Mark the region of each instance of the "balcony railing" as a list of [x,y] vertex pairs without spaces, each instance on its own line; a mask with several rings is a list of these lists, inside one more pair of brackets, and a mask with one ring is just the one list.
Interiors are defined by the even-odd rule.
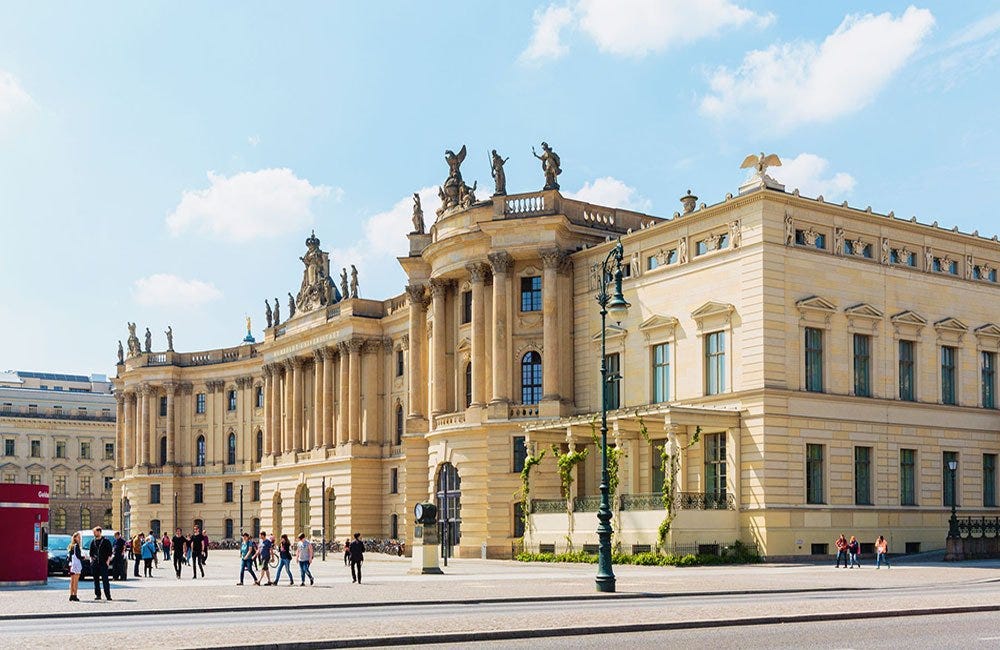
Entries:
[[465,411],[453,413],[443,414],[434,418],[435,426],[437,427],[461,425],[466,422]]
[[512,404],[509,408],[509,419],[514,419],[537,418],[539,413],[539,409],[537,404]]
[[[677,492],[674,498],[675,508],[679,510],[737,510],[734,496],[728,493]],[[647,493],[643,494],[624,494],[619,496],[619,509],[623,511],[648,511],[665,509],[661,493]],[[566,511],[566,501],[562,499],[532,499],[531,506],[531,513],[560,513]],[[573,498],[573,512],[597,512],[601,498],[598,494]]]
[[554,513],[564,513],[566,510],[566,501],[562,499],[533,499],[531,502],[531,511],[533,514]]
[[597,512],[600,506],[601,498],[599,495],[593,496],[577,497],[573,499],[573,508],[575,512]]
[[7,406],[0,409],[0,417],[18,417],[44,419],[96,421],[105,422],[114,422],[116,418],[114,413],[82,412],[78,410],[64,409],[43,409],[20,406]]

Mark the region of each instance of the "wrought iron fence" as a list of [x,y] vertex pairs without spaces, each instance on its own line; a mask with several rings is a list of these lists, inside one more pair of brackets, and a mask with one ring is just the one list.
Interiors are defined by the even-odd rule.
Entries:
[[576,512],[597,512],[600,506],[601,500],[601,496],[586,496],[584,497],[576,497],[573,501],[573,510]]
[[976,518],[970,517],[963,520],[959,520],[958,525],[959,531],[963,539],[976,538],[995,538],[1000,537],[1000,517],[989,519],[985,517]]
[[561,513],[566,511],[566,501],[562,499],[533,499],[531,502],[531,512],[539,514],[546,513]]
[[[735,497],[731,493],[679,492],[674,495],[674,508],[684,510],[736,510]],[[665,509],[661,493],[648,493],[646,494],[624,494],[620,496],[620,509],[624,511],[655,510],[661,510]]]

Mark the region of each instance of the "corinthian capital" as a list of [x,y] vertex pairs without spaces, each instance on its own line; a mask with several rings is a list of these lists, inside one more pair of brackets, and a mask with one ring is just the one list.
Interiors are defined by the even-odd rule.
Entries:
[[347,348],[350,354],[355,354],[360,353],[364,345],[364,339],[358,338],[350,338],[346,343]]
[[425,287],[423,284],[410,284],[406,286],[406,290],[410,303],[414,305],[418,305],[422,306],[424,301]]
[[489,268],[487,264],[483,262],[474,262],[466,265],[466,268],[469,273],[471,282],[474,283],[480,283],[484,281],[489,272]]
[[429,282],[432,296],[434,299],[443,298],[449,288],[451,288],[454,284],[453,280],[442,278],[432,278]]
[[506,274],[512,269],[514,261],[513,257],[508,252],[500,250],[502,251],[495,251],[488,254],[489,262],[495,274]]
[[563,263],[566,257],[566,253],[558,248],[542,249],[539,254],[544,268],[558,270]]

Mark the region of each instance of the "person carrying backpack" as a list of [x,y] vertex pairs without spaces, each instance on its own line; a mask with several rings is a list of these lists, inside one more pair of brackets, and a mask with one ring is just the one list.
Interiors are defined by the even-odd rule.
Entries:
[[254,570],[254,558],[257,553],[257,548],[253,540],[249,534],[244,532],[242,535],[242,541],[240,549],[241,565],[240,578],[237,584],[241,586],[244,584],[244,574],[248,571],[254,580],[254,584],[259,586],[260,582]]

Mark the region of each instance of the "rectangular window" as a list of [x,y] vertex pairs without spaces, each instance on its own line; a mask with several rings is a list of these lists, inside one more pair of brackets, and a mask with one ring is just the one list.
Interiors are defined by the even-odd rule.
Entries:
[[80,459],[91,459],[91,442],[80,442]]
[[66,441],[57,441],[55,448],[55,457],[61,459],[66,459]]
[[108,492],[112,491],[113,483],[112,484],[113,478],[110,476],[104,476],[103,478],[104,492]]
[[194,484],[194,489],[193,502],[197,504],[203,503],[203,493],[204,485],[201,483]]
[[806,477],[806,499],[808,504],[824,504],[824,445],[818,444],[807,444]]
[[55,493],[64,497],[67,493],[67,476],[61,475],[55,477]]
[[524,536],[525,532],[524,519],[524,509],[522,501],[515,501],[513,505],[513,515],[514,519],[513,524],[513,535],[515,538]]
[[855,447],[854,462],[855,494],[855,503],[858,505],[872,505],[871,494],[871,466],[872,448],[864,446]]
[[853,357],[854,375],[854,394],[858,396],[871,397],[871,336],[862,334],[854,334],[853,339],[854,353]]
[[647,258],[647,270],[653,270],[659,267],[659,259],[654,255]]
[[463,291],[461,294],[461,324],[471,323],[472,317],[472,291]]
[[823,392],[823,330],[816,328],[806,327],[805,332],[805,387],[808,392]]
[[399,490],[398,489],[398,468],[392,467],[394,468],[390,468],[390,494],[397,494]]
[[541,286],[541,276],[521,277],[521,312],[541,311],[542,307]]
[[15,473],[5,473],[4,476],[4,483],[12,483],[16,482],[17,477]]
[[236,390],[229,390],[227,396],[227,410],[231,412],[237,410],[237,395]]
[[907,340],[900,340],[898,343],[899,369],[899,399],[906,401],[915,401],[914,370],[914,342]]
[[916,493],[915,489],[916,473],[915,459],[916,455],[916,451],[912,449],[900,449],[900,466],[899,470],[900,482],[900,505],[916,505]]
[[41,482],[41,476],[38,474],[31,474],[29,477],[29,483],[32,484],[40,484]]
[[255,390],[255,408],[259,409],[264,407],[264,391],[262,386],[257,386]]
[[79,486],[81,495],[87,496],[91,496],[91,477],[88,475],[84,475],[79,477]]
[[662,453],[667,442],[662,440],[658,442],[654,441],[651,446],[651,492],[662,494],[665,476]]
[[981,380],[982,406],[985,408],[995,408],[996,358],[996,353],[992,352],[984,351],[981,354]]
[[705,461],[706,495],[724,496],[727,488],[726,471],[726,433],[717,433],[705,435]]
[[996,493],[997,481],[996,476],[997,454],[983,454],[983,507],[997,507]]
[[4,439],[4,456],[15,456],[16,447],[15,446],[15,439]]
[[41,458],[41,440],[30,440],[30,456],[34,458]]
[[161,484],[150,484],[150,504],[157,504],[161,503]]
[[666,402],[670,400],[670,344],[666,343],[653,346],[653,366],[652,370],[653,398],[654,403]]
[[114,448],[114,443],[104,443],[104,460],[114,460],[115,451]]
[[251,484],[251,501],[256,502],[260,501],[260,480],[254,480]]
[[402,349],[396,351],[396,377],[402,377],[404,373],[404,353]]
[[942,403],[953,405],[957,403],[956,396],[955,374],[956,366],[956,348],[948,346],[941,346],[941,397]]
[[514,436],[512,445],[513,467],[512,472],[519,473],[523,470],[527,456],[527,450],[525,442],[525,436]]
[[167,400],[166,396],[159,396],[159,417],[166,417],[167,413]]
[[620,367],[620,357],[619,353],[606,354],[605,360],[607,375],[607,382],[605,386],[605,396],[606,404],[608,409],[619,409],[621,404],[620,395],[621,380]]
[[957,506],[956,498],[957,470],[954,473],[950,468],[949,462],[958,462],[958,453],[953,451],[944,451],[942,454],[942,479],[943,505],[949,507],[953,505]]
[[206,393],[198,393],[196,396],[196,414],[206,414]]
[[705,391],[706,395],[722,394],[726,390],[725,379],[725,332],[712,332],[706,336],[705,347],[705,360],[706,364],[705,383]]
[[224,501],[229,503],[233,502],[234,498],[234,484],[231,482],[226,482],[224,486]]

